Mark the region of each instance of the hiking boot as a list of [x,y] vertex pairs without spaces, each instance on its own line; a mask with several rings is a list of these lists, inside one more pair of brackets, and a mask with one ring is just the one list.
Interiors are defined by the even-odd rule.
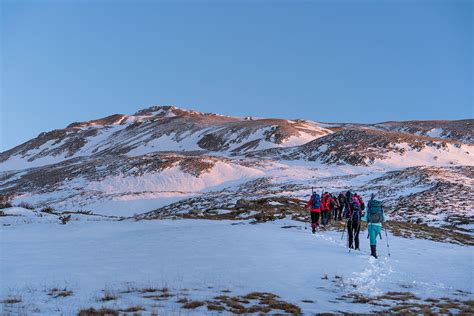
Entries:
[[372,245],[370,246],[371,250],[371,256],[374,256],[372,257],[377,258],[376,249],[376,245]]

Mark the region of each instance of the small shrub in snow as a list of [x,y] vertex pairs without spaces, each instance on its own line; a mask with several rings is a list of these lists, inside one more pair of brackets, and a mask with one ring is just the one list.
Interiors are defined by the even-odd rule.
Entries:
[[119,312],[113,309],[107,308],[101,308],[97,310],[91,307],[92,308],[80,310],[78,314],[78,316],[118,316],[119,314]]
[[5,211],[0,211],[0,216],[6,216],[4,212]]
[[61,289],[55,288],[54,288],[49,291],[48,295],[54,297],[54,298],[65,297],[71,296],[74,293],[66,288]]
[[222,306],[214,303],[208,303],[207,308],[208,310],[213,311],[221,311],[225,310],[225,307]]
[[205,305],[205,302],[201,301],[190,301],[192,302],[185,303],[182,307],[186,309],[194,309],[202,306]]
[[17,304],[22,302],[22,301],[21,297],[18,297],[14,296],[16,297],[11,296],[13,297],[8,297],[8,298],[2,301],[1,302],[1,303],[6,304]]
[[145,311],[146,309],[142,306],[131,306],[133,307],[129,307],[125,309],[120,310],[120,312],[131,313],[139,312],[141,311]]
[[100,298],[100,301],[105,302],[115,300],[119,299],[118,298],[118,296],[113,293],[109,290],[104,290],[104,294],[102,298]]
[[159,291],[157,288],[151,287],[148,287],[144,288],[140,291],[143,293],[151,293]]

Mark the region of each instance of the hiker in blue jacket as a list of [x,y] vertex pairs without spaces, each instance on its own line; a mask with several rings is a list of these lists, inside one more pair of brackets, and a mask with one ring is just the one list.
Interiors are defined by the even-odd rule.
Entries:
[[386,220],[385,217],[382,206],[382,202],[375,199],[375,193],[371,193],[371,198],[368,203],[367,211],[361,219],[368,222],[368,234],[370,238],[370,242],[371,254],[374,258],[377,258],[376,249],[377,237],[379,236],[382,229],[382,223]]

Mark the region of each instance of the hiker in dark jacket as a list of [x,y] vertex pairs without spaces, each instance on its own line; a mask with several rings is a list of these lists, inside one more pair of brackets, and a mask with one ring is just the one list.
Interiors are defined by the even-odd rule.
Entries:
[[375,199],[375,194],[372,194],[370,199],[367,205],[367,210],[366,214],[362,217],[362,221],[368,222],[368,233],[370,240],[371,256],[377,258],[376,248],[377,238],[379,236],[382,229],[382,224],[386,219],[381,202]]
[[316,231],[316,227],[319,227],[319,220],[321,209],[321,200],[319,194],[315,192],[313,192],[306,206],[306,208],[310,210],[311,219],[312,227],[312,233],[314,234]]
[[338,199],[332,194],[330,194],[331,199],[330,206],[330,220],[331,222],[335,222],[336,220],[336,211],[339,207]]
[[344,212],[344,216],[347,220],[348,244],[349,248],[352,249],[360,250],[359,245],[360,220],[362,215],[362,211],[360,201],[355,195],[353,196],[349,190],[346,194],[346,207]]
[[343,192],[341,192],[338,197],[338,208],[336,209],[335,220],[337,220],[341,221],[342,219],[342,215],[345,205],[345,197]]

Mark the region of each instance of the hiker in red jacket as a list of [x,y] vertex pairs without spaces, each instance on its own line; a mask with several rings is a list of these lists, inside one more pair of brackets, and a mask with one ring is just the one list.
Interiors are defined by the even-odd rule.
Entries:
[[313,235],[316,231],[316,227],[318,226],[319,228],[319,218],[321,210],[321,201],[319,193],[313,192],[310,199],[305,207],[310,210],[312,227],[312,231]]
[[325,192],[322,197],[321,200],[321,213],[323,227],[324,226],[328,225],[330,213],[331,198],[328,192]]

